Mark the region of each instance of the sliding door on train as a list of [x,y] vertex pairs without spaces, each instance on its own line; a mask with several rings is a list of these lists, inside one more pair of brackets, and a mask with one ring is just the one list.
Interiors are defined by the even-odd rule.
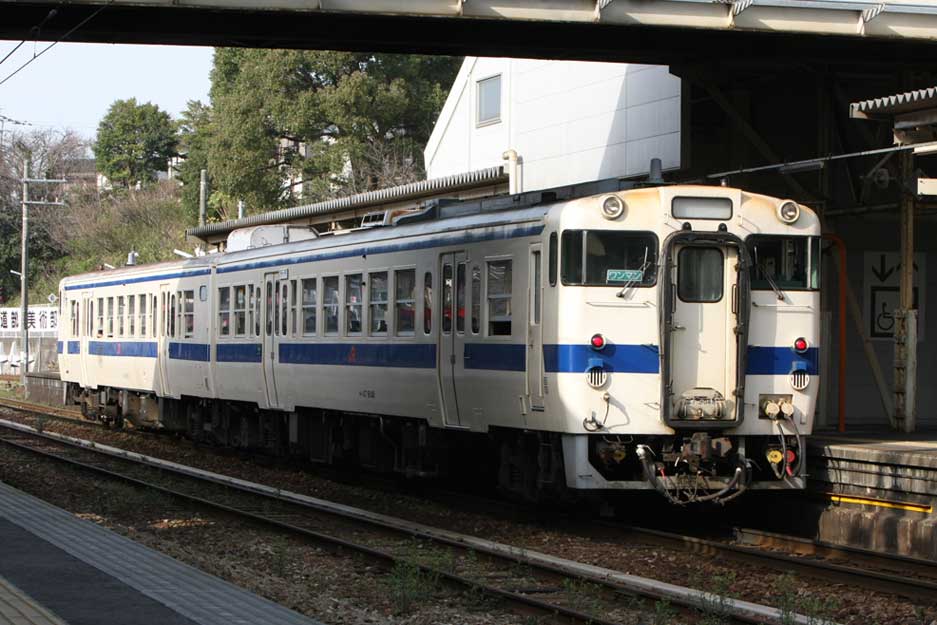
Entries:
[[458,389],[464,386],[465,371],[466,301],[467,261],[465,252],[451,252],[440,255],[440,315],[441,323],[439,335],[438,357],[438,373],[443,412],[444,423],[449,426],[466,428],[469,424],[461,418]]
[[[91,377],[89,369],[88,355],[90,347],[90,343],[94,338],[94,326],[95,314],[93,294],[90,290],[81,294],[82,301],[81,308],[81,313],[83,316],[79,341],[79,358],[80,364],[79,373],[81,386],[87,388],[91,387]],[[72,349],[69,343],[64,348],[67,354],[72,354]],[[102,314],[100,310],[97,314]]]
[[288,281],[283,272],[265,273],[263,296],[264,300],[263,313],[263,367],[268,407],[276,409],[279,405],[276,378],[276,365],[278,361],[279,338],[286,330],[286,316],[288,312]]
[[526,376],[528,400],[532,411],[539,412],[544,410],[544,381],[542,315],[542,298],[543,294],[542,277],[542,264],[541,245],[537,243],[531,245],[529,250],[527,343],[526,356]]
[[160,284],[160,318],[157,342],[157,355],[159,375],[159,386],[162,396],[171,396],[169,372],[169,346],[174,317],[175,297],[172,293],[170,284]]

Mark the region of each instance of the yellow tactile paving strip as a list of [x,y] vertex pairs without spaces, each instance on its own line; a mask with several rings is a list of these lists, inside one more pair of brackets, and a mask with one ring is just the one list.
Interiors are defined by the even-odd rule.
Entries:
[[66,625],[65,621],[62,621],[0,576],[0,625]]

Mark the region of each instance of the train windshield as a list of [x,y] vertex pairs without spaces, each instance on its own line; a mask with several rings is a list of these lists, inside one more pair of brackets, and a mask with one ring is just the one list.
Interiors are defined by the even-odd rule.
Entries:
[[751,288],[755,290],[773,290],[777,288],[784,290],[819,290],[820,262],[820,243],[819,237],[758,235],[749,237],[747,242],[753,265]]
[[564,285],[597,286],[653,286],[656,281],[658,239],[652,232],[624,232],[617,230],[567,230],[562,233],[561,254],[562,281]]

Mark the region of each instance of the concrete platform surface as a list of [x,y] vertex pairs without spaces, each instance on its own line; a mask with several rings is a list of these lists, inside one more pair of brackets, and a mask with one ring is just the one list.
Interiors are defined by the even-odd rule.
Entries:
[[0,577],[0,625],[67,625],[63,621],[47,610],[40,604],[14,586],[2,577]]
[[29,625],[221,625],[319,625],[318,622],[87,521],[0,482],[0,624]]

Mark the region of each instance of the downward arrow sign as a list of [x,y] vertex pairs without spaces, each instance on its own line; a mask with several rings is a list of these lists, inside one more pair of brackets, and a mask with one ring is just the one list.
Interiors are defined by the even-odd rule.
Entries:
[[886,267],[886,259],[885,254],[880,254],[880,263],[878,271],[875,267],[872,268],[872,272],[880,282],[884,282],[891,276],[895,269]]

